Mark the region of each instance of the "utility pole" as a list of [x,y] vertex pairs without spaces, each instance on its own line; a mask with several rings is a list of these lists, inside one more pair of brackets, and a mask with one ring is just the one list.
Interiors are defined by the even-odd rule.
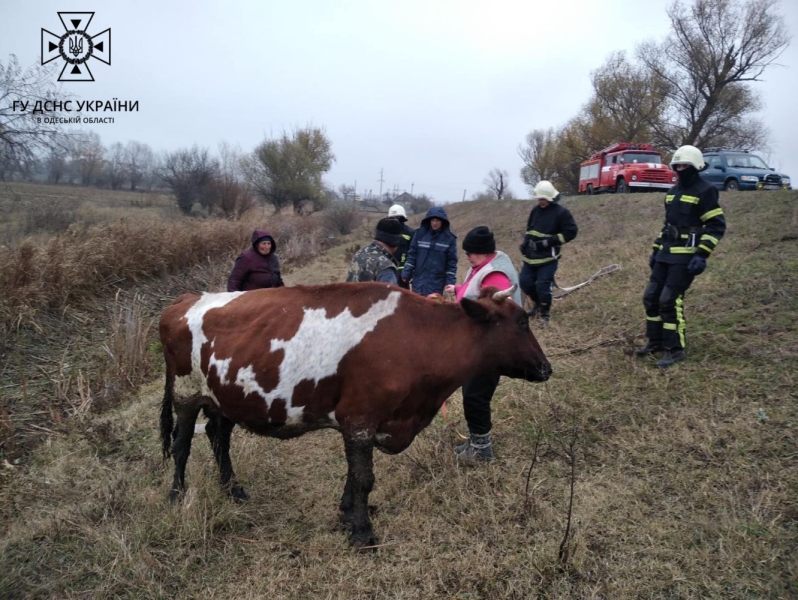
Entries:
[[464,188],[463,197],[463,201],[465,201],[466,191]]
[[380,189],[379,196],[380,202],[382,198],[382,187],[384,182],[383,175],[383,168],[381,168],[380,173],[380,179],[378,180],[380,184]]
[[414,184],[415,183],[411,183],[411,194],[410,192],[411,196],[413,194]]

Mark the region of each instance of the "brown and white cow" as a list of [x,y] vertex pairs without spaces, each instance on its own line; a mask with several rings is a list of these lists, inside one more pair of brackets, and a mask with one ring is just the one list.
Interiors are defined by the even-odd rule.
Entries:
[[[429,425],[445,400],[466,381],[478,375],[494,373],[535,382],[549,379],[550,365],[528,325],[527,313],[508,297],[512,291],[485,290],[479,300],[464,299],[458,304],[439,303],[384,283],[347,283],[226,293],[184,294],[165,310],[159,324],[166,365],[166,383],[161,415],[161,432],[164,456],[174,455],[175,471],[171,499],[176,502],[185,488],[185,470],[198,413],[202,409],[209,418],[206,428],[220,471],[222,484],[236,500],[246,499],[245,491],[236,483],[229,455],[231,431],[236,424],[258,434],[288,439],[319,428],[335,428],[343,434],[348,471],[340,508],[344,521],[351,526],[351,542],[358,547],[376,544],[366,505],[374,480],[372,460],[374,446],[387,453],[399,453],[408,447],[419,432]],[[172,413],[173,404],[178,419],[175,427]]]

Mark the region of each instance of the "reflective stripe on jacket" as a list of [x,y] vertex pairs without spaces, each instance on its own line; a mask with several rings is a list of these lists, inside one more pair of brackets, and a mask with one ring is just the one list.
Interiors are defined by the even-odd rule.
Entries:
[[559,203],[551,203],[545,208],[536,205],[530,212],[527,223],[525,238],[538,242],[544,239],[549,239],[549,247],[531,253],[531,256],[525,256],[521,259],[526,263],[535,266],[548,263],[557,260],[561,257],[561,245],[571,241],[578,235],[578,227],[570,211]]
[[699,176],[692,184],[683,188],[680,183],[672,187],[667,193],[664,200],[665,212],[665,222],[659,237],[653,242],[653,248],[657,250],[657,261],[673,264],[688,263],[694,255],[709,256],[714,250],[726,231],[726,223],[723,211],[719,204],[718,190]]

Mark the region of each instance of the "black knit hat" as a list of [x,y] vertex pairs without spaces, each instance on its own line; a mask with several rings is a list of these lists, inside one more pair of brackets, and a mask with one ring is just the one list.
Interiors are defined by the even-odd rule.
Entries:
[[496,250],[494,235],[487,226],[479,226],[469,231],[465,237],[462,244],[463,249],[468,253],[479,254],[493,254]]
[[377,224],[374,239],[381,241],[392,247],[398,247],[401,241],[402,224],[397,219],[385,217],[381,219]]

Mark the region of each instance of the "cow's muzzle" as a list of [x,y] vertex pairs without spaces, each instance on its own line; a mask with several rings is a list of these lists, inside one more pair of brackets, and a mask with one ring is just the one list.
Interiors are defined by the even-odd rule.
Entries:
[[538,370],[540,374],[540,381],[547,381],[550,377],[552,373],[552,369],[551,364],[547,361],[540,366]]

